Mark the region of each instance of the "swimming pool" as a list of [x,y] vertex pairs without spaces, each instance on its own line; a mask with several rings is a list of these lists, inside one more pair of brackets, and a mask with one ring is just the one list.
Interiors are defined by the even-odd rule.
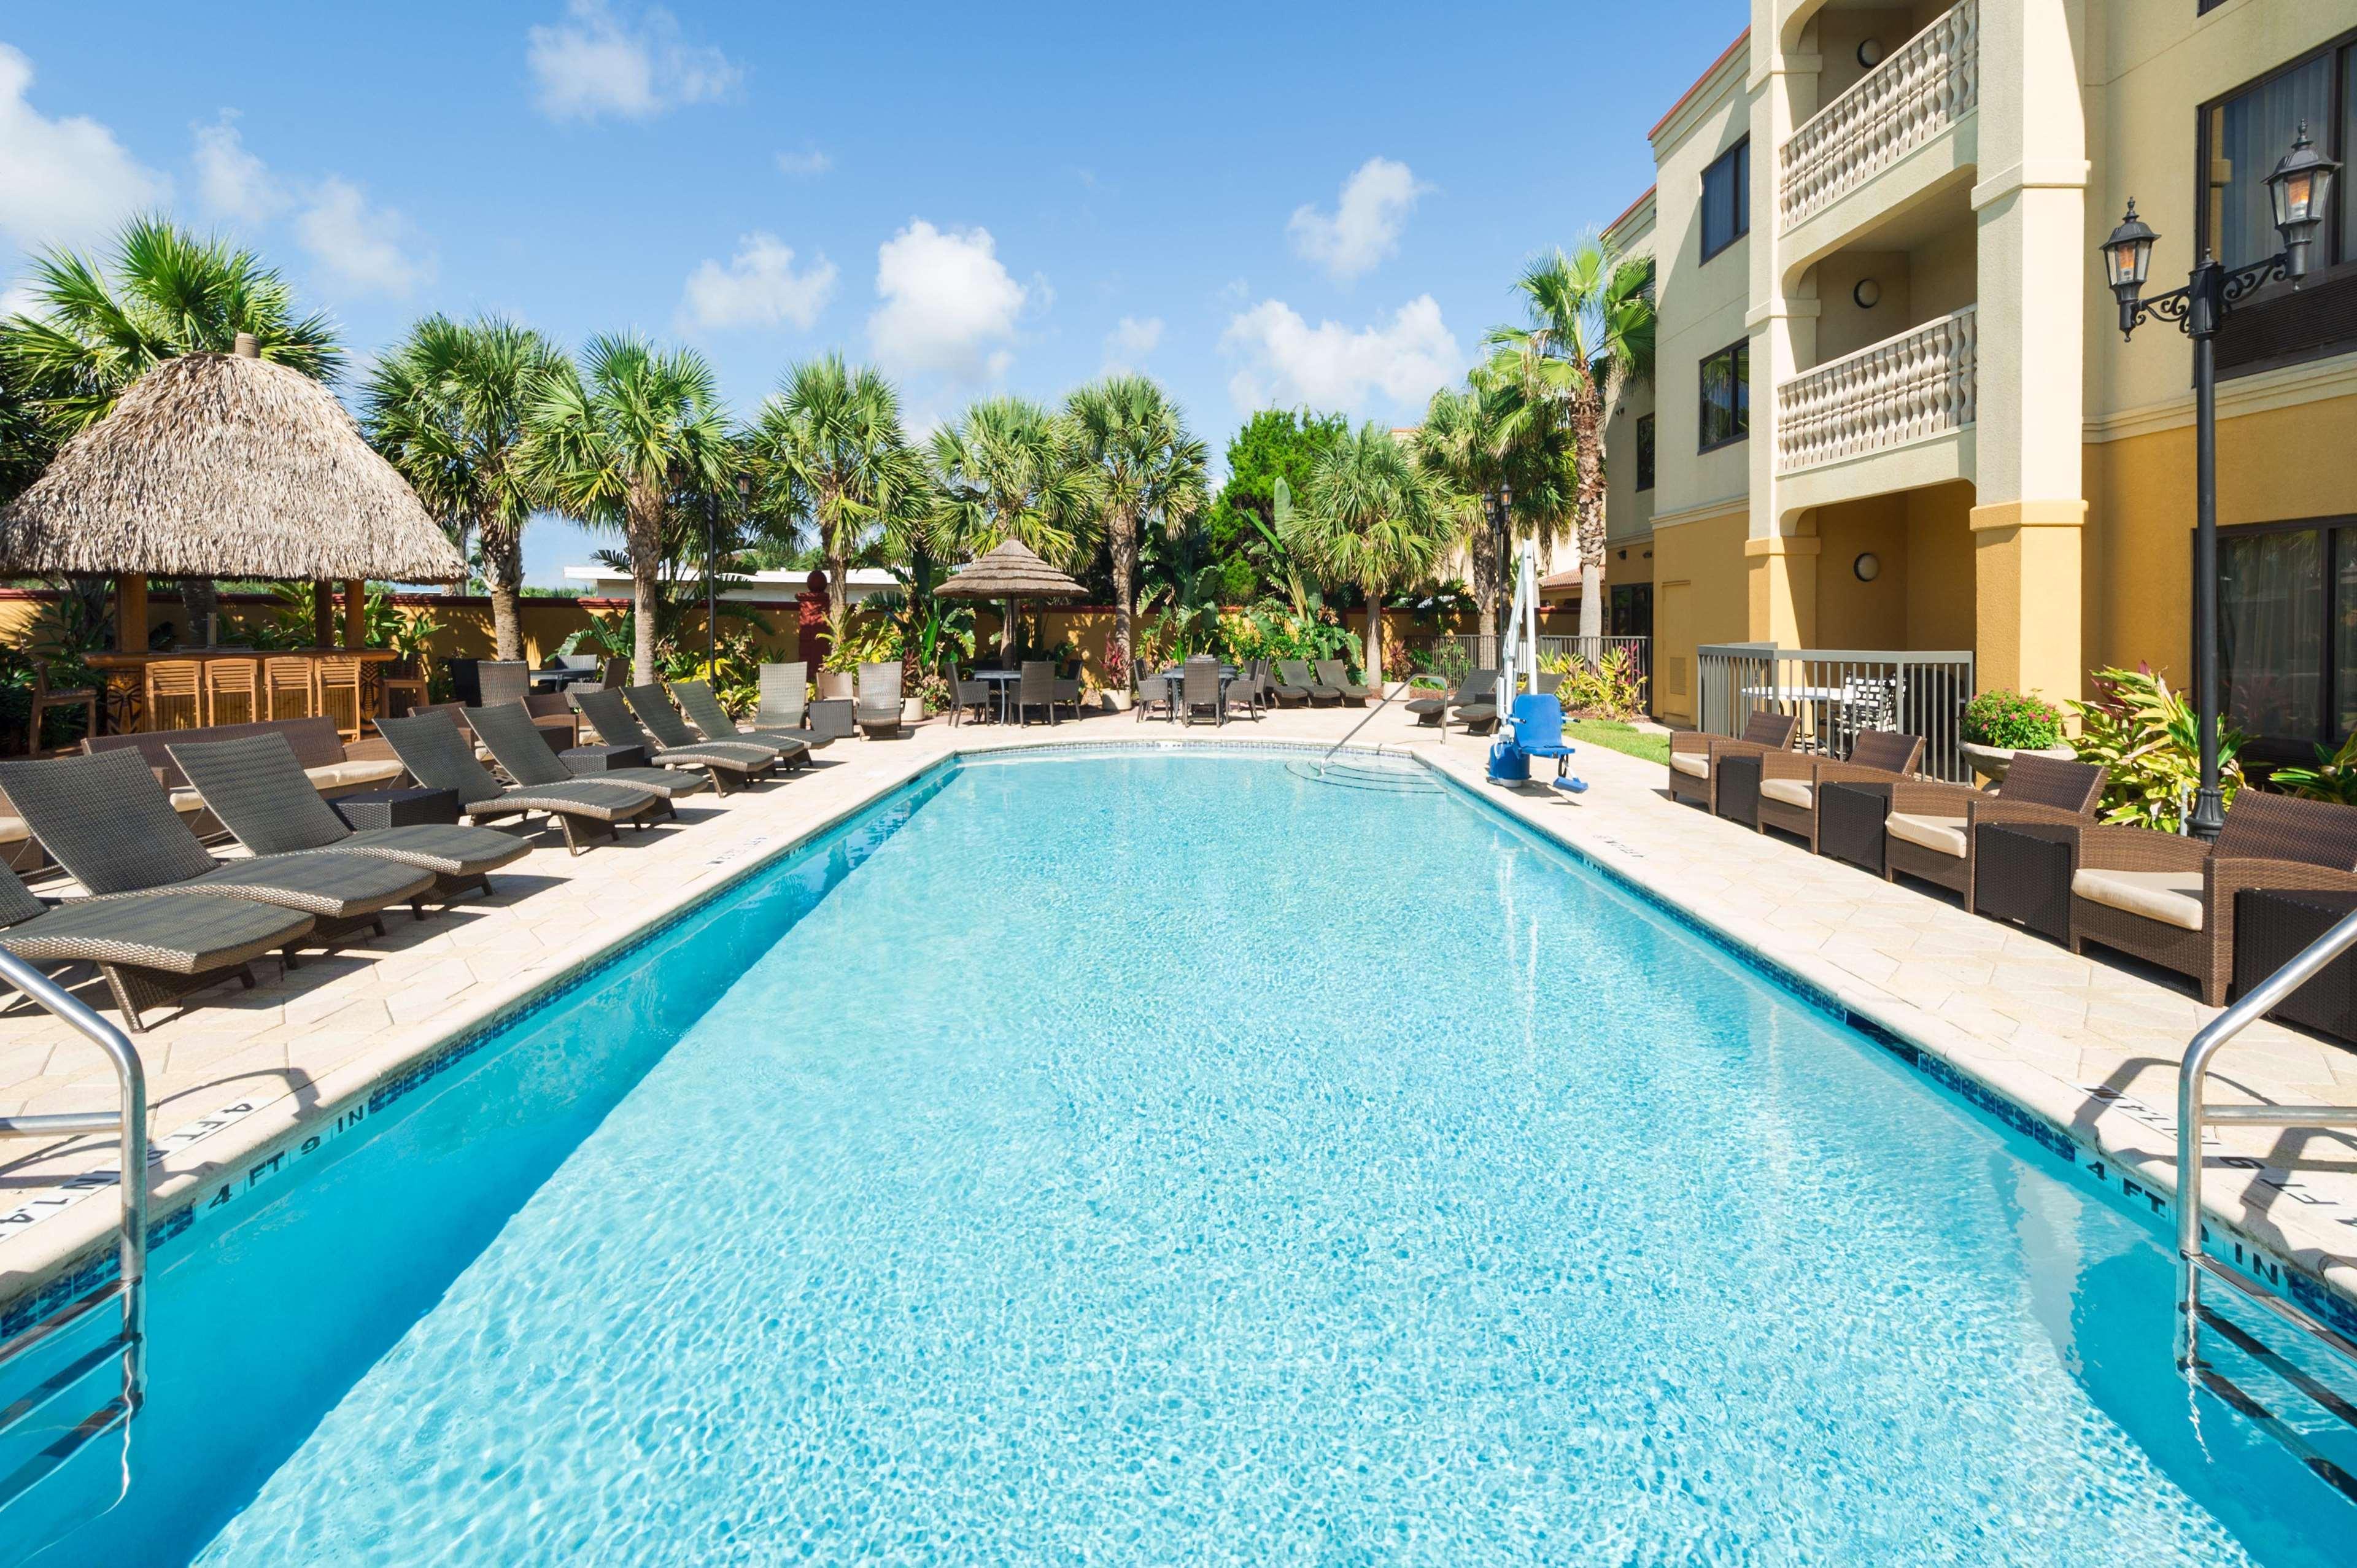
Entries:
[[[1320,787],[1266,757],[1171,753],[976,762],[921,782],[585,982],[325,1153],[299,1181],[160,1249],[151,1308],[153,1401],[132,1434],[126,1501],[34,1559],[53,1563],[1009,1562],[2323,1562],[2357,1517],[2266,1441],[2170,1373],[2169,1258],[2158,1230],[2107,1203],[2036,1145],[1965,1112],[1871,1044],[1620,887],[1453,790],[1439,798]],[[88,1457],[21,1506],[66,1515],[116,1479]]]

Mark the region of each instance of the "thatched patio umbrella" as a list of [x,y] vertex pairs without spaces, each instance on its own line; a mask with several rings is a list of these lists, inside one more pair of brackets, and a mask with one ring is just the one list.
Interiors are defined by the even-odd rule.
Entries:
[[115,574],[123,648],[145,649],[145,579],[150,575],[309,580],[320,585],[315,622],[322,644],[328,642],[328,581],[346,582],[348,644],[358,642],[359,585],[369,579],[422,582],[464,578],[466,563],[404,480],[369,446],[352,417],[328,387],[299,372],[260,359],[242,334],[235,355],[192,354],[167,360],[132,383],[107,416],[67,443],[36,483],[0,512],[0,574]]
[[1018,540],[1009,539],[980,558],[958,569],[935,591],[939,596],[1007,600],[1007,611],[1001,630],[1002,658],[1012,651],[1017,605],[1022,598],[1075,598],[1086,596],[1086,589],[1072,577],[1049,565]]

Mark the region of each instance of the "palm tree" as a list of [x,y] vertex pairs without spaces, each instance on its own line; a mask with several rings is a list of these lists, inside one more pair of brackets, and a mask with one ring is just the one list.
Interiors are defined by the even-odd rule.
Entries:
[[[1096,546],[1087,506],[1089,483],[1074,452],[1074,434],[1070,422],[1039,404],[1018,397],[1002,396],[977,401],[953,424],[934,432],[929,456],[940,494],[934,532],[942,548],[974,558],[1009,539],[1017,539],[1047,561],[1072,573],[1083,571]],[[1017,611],[1011,603],[999,632],[1002,657],[1012,657]]]
[[663,353],[635,335],[606,335],[587,343],[579,370],[562,358],[541,378],[527,410],[522,454],[527,482],[539,487],[554,505],[584,521],[621,529],[634,583],[634,680],[643,683],[656,680],[656,637],[667,517],[681,495],[714,496],[727,489],[738,460],[710,365],[692,349]]
[[565,356],[538,333],[500,317],[485,317],[463,325],[436,314],[419,322],[373,366],[361,390],[361,422],[371,441],[460,542],[471,531],[479,540],[490,593],[497,658],[510,660],[523,658],[520,621],[522,533],[526,520],[540,498],[522,456],[527,412],[546,381],[562,373]]
[[1551,548],[1563,521],[1575,509],[1577,470],[1571,436],[1556,403],[1531,400],[1522,381],[1501,378],[1489,366],[1476,366],[1463,388],[1446,388],[1435,394],[1415,440],[1416,456],[1425,468],[1467,499],[1473,590],[1482,626],[1492,634],[1502,633],[1514,546],[1527,539]]
[[1318,456],[1300,507],[1294,510],[1288,544],[1330,581],[1355,584],[1365,596],[1368,616],[1364,664],[1369,685],[1382,685],[1381,618],[1384,598],[1393,588],[1429,577],[1458,537],[1468,511],[1463,499],[1419,462],[1410,448],[1380,424],[1371,422]]
[[902,426],[897,392],[883,374],[868,367],[849,368],[839,355],[830,354],[792,368],[778,392],[766,401],[750,435],[750,446],[762,493],[757,509],[774,524],[813,534],[825,560],[829,585],[828,629],[831,651],[844,648],[849,605],[847,576],[851,558],[868,542],[887,532],[900,540],[923,528],[924,492],[929,481]]
[[1206,453],[1202,443],[1189,436],[1178,410],[1158,385],[1144,376],[1114,375],[1073,392],[1066,403],[1080,458],[1088,467],[1091,509],[1107,542],[1111,558],[1115,618],[1113,657],[1125,671],[1131,656],[1139,531],[1151,521],[1175,532],[1205,505],[1208,497]]
[[1580,636],[1592,639],[1602,632],[1602,575],[1605,555],[1605,432],[1609,412],[1630,376],[1652,374],[1654,321],[1651,263],[1621,257],[1591,233],[1566,253],[1559,250],[1533,263],[1516,285],[1525,296],[1530,326],[1498,329],[1491,335],[1493,373],[1520,383],[1531,407],[1557,405],[1571,431],[1577,469],[1575,517],[1581,571]]
[[[191,352],[231,353],[241,332],[254,336],[263,357],[322,381],[333,379],[344,362],[337,327],[323,312],[297,316],[285,281],[250,251],[178,228],[161,217],[145,216],[125,224],[106,260],[59,249],[35,258],[28,287],[34,308],[0,321],[0,381],[16,410],[4,438],[10,451],[0,466],[0,501],[30,484],[62,443],[111,412],[122,392],[157,363]],[[210,578],[182,578],[179,583],[191,628],[205,624],[217,604]]]

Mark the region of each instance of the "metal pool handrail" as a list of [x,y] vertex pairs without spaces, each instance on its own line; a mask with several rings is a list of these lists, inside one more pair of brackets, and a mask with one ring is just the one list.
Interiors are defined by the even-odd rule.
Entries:
[[148,1220],[146,1089],[143,1064],[126,1036],[27,961],[0,949],[0,977],[104,1051],[117,1072],[121,1101],[117,1111],[36,1114],[0,1118],[0,1136],[118,1132],[119,1267],[117,1277],[74,1299],[5,1341],[0,1341],[0,1367],[51,1339],[113,1301],[121,1305],[118,1333],[53,1371],[28,1393],[0,1407],[0,1436],[25,1423],[119,1351],[122,1360],[121,1391],[75,1423],[68,1434],[0,1479],[0,1510],[97,1438],[133,1419],[145,1402],[145,1287]]
[[2330,1413],[2357,1427],[2357,1408],[2201,1304],[2201,1283],[2206,1273],[2320,1345],[2357,1364],[2357,1343],[2271,1289],[2239,1274],[2206,1252],[2202,1219],[2202,1140],[2208,1126],[2357,1127],[2357,1106],[2267,1104],[2212,1106],[2206,1102],[2206,1079],[2212,1060],[2250,1024],[2280,1004],[2292,992],[2357,944],[2357,912],[2351,913],[2263,983],[2209,1022],[2192,1036],[2179,1069],[2178,1114],[2178,1196],[2179,1309],[2177,1324],[2177,1364],[2282,1444],[2318,1476],[2357,1502],[2357,1478],[2315,1451],[2299,1434],[2201,1357],[2201,1330],[2206,1326],[2215,1330]]

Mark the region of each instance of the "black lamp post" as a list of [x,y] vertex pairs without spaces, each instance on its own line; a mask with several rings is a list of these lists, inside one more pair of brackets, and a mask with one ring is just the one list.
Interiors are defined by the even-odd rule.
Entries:
[[2137,215],[2132,199],[2123,221],[2100,248],[2116,300],[2124,339],[2149,317],[2176,322],[2193,342],[2197,455],[2197,501],[2193,631],[2200,747],[2200,786],[2189,827],[2194,836],[2214,841],[2224,822],[2218,775],[2217,558],[2216,525],[2214,337],[2235,302],[2268,282],[2283,277],[2297,288],[2309,269],[2309,253],[2339,164],[2316,152],[2303,123],[2290,151],[2266,178],[2274,216],[2285,249],[2266,260],[2230,271],[2206,252],[2198,261],[2185,287],[2149,298],[2142,294],[2157,234]]

